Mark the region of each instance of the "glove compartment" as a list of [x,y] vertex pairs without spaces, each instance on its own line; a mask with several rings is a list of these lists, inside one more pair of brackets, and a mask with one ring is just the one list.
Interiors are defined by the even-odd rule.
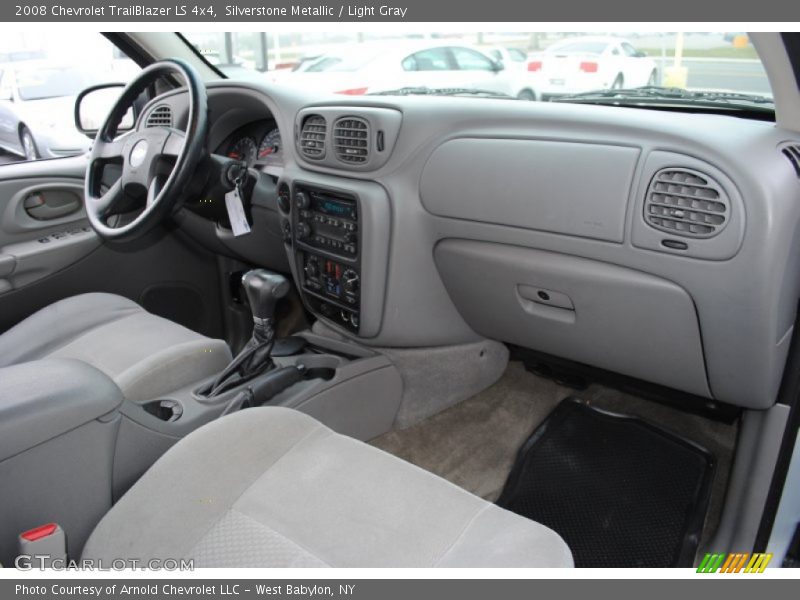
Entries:
[[685,290],[672,282],[643,272],[584,258],[528,248],[479,241],[448,239],[438,243],[434,252],[437,268],[452,300],[466,322],[481,335],[702,396],[711,397],[706,376],[700,330],[693,300]]

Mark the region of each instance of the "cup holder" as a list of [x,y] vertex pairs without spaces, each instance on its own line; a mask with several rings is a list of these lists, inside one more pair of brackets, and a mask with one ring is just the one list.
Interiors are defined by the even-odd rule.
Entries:
[[336,374],[337,368],[341,366],[345,361],[340,357],[332,355],[314,355],[300,358],[297,362],[298,365],[302,365],[306,370],[305,379],[321,379],[327,381],[333,379]]
[[327,381],[333,379],[336,373],[336,369],[328,367],[311,367],[306,369],[304,379],[321,379]]
[[178,401],[171,399],[161,399],[148,402],[142,405],[145,411],[159,419],[166,422],[173,422],[179,419],[183,413],[183,407]]

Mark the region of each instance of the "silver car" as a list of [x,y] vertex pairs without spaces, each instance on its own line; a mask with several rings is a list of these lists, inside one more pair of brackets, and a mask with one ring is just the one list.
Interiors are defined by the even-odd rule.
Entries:
[[81,154],[88,150],[91,140],[76,130],[74,123],[74,103],[77,94],[86,87],[100,82],[102,78],[94,71],[72,66],[57,66],[40,60],[0,64],[0,148],[29,160],[67,156]]

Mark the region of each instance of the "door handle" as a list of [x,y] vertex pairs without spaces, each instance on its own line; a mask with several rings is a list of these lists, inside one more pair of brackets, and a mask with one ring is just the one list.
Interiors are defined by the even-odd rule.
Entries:
[[23,206],[27,214],[34,219],[42,221],[52,220],[69,215],[78,211],[82,207],[82,202],[79,196],[75,191],[63,189],[49,189],[30,193],[25,199]]

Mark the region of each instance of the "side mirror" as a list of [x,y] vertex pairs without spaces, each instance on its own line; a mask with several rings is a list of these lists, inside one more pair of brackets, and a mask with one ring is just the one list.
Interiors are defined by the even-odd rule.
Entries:
[[[89,87],[78,94],[75,103],[74,117],[76,129],[91,139],[96,136],[97,132],[103,121],[108,115],[118,99],[125,85],[117,83]],[[132,106],[123,117],[117,127],[117,132],[121,133],[133,129],[135,125],[135,114]]]
[[502,71],[505,69],[505,65],[501,59],[497,59],[493,61],[493,71],[498,72]]

